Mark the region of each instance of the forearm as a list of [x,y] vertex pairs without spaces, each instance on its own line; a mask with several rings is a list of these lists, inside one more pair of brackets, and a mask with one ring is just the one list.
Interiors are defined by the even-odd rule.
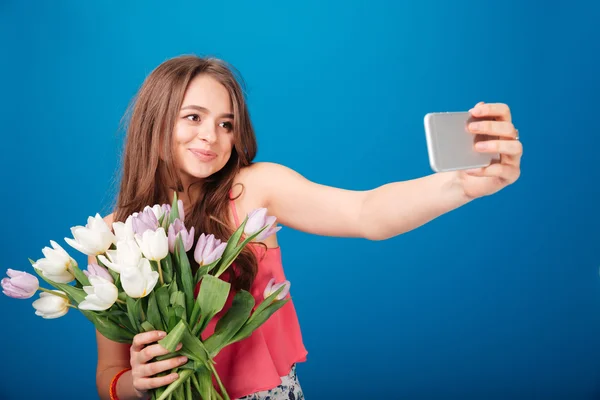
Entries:
[[424,177],[406,181],[387,184],[379,187],[368,192],[364,199],[360,216],[364,237],[373,240],[380,240],[387,239],[414,229],[428,222],[441,215],[457,208],[471,201],[464,193],[457,174],[452,172],[434,174]]
[[[118,378],[116,392],[119,400],[139,400],[140,398],[133,387],[131,371],[127,371]],[[111,382],[114,376],[124,368],[122,367],[111,367],[104,370],[97,378],[97,384],[99,396],[101,400],[110,400],[109,390]],[[145,395],[143,399],[148,398]]]

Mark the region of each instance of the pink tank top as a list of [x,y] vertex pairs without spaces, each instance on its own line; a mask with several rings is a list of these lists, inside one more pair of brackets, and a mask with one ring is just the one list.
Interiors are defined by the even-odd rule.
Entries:
[[[306,361],[307,351],[304,346],[298,319],[293,302],[291,300],[278,310],[248,338],[230,345],[221,350],[215,358],[215,367],[230,397],[234,399],[260,391],[267,390],[278,386],[281,382],[280,377],[286,376],[290,371],[294,363]],[[250,291],[256,301],[255,308],[263,299],[263,291],[270,279],[275,278],[278,283],[286,280],[282,266],[281,251],[279,247],[265,249],[262,245],[249,244],[257,258],[258,264],[257,274]],[[201,335],[204,340],[214,332],[217,320],[224,314],[231,305],[233,298],[231,294],[222,312],[218,314],[208,325]],[[234,202],[230,200],[236,227],[240,224]],[[226,273],[221,276],[226,279]],[[196,295],[199,288],[196,286]]]

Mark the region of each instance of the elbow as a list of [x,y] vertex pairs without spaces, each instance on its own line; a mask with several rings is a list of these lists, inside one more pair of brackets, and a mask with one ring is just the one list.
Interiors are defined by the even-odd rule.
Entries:
[[372,241],[381,241],[386,240],[394,236],[386,234],[380,226],[375,226],[375,224],[365,224],[362,228],[360,236],[365,239]]

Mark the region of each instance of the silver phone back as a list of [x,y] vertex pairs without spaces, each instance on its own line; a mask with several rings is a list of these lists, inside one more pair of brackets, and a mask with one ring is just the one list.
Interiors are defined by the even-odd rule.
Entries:
[[470,133],[467,128],[468,123],[482,119],[474,118],[467,112],[448,112],[446,113],[430,113],[426,114],[424,121],[430,166],[435,172],[441,172],[489,166],[493,160],[499,158],[499,154],[477,152],[474,148],[475,141],[495,139],[497,137]]

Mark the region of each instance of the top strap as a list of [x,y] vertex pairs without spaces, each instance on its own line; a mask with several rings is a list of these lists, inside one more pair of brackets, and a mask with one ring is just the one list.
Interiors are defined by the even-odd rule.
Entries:
[[240,225],[238,216],[234,200],[231,195],[231,189],[229,193],[230,203],[234,219],[236,226],[237,227]]

